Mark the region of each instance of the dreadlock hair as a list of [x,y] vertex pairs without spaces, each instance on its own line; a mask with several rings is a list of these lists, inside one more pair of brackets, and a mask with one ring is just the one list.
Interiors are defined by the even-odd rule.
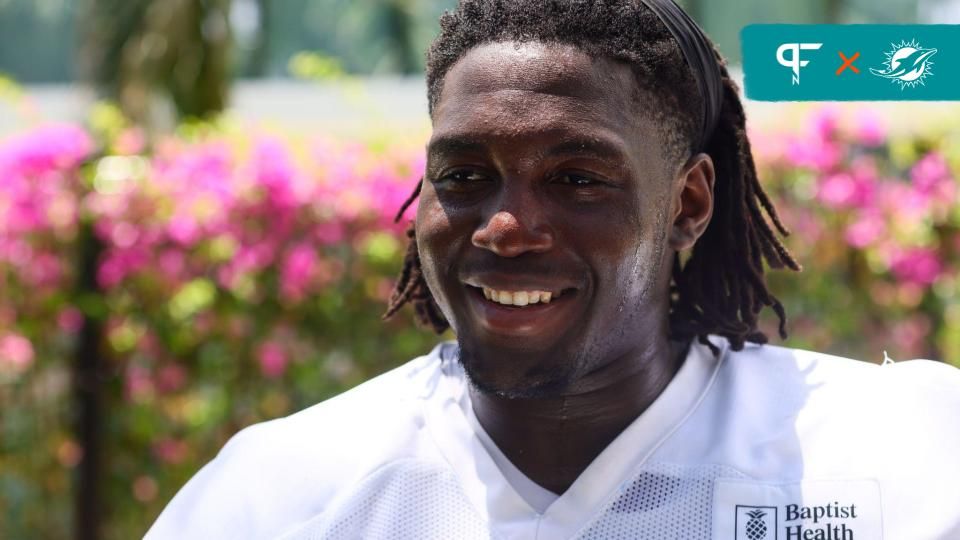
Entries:
[[[718,125],[703,148],[695,148],[701,122],[701,96],[688,66],[668,28],[639,0],[462,0],[456,9],[440,17],[441,31],[427,54],[428,96],[431,116],[442,90],[444,76],[453,65],[471,49],[484,43],[512,41],[570,44],[595,57],[605,57],[627,63],[634,72],[639,91],[653,96],[661,106],[648,111],[661,126],[665,149],[677,160],[702,150],[711,156],[715,165],[714,212],[710,223],[685,260],[676,253],[672,267],[669,320],[671,339],[688,340],[695,337],[718,352],[707,340],[708,333],[726,337],[735,351],[748,342],[765,343],[768,337],[757,328],[759,311],[769,305],[779,318],[779,336],[786,339],[786,315],[782,304],[768,291],[764,278],[764,260],[772,268],[801,268],[776,235],[788,235],[773,205],[759,183],[745,127],[745,115],[735,82],[730,77],[724,60],[714,45],[715,56],[722,69],[723,99]],[[408,302],[414,305],[418,322],[440,333],[450,327],[429,290],[422,274],[413,225],[407,232],[410,241],[402,270],[384,317],[389,318]],[[397,214],[397,222],[419,194],[423,179]]]

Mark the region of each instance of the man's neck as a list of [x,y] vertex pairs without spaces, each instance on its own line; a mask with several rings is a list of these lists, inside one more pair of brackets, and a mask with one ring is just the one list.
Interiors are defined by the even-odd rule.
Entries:
[[[476,416],[483,427],[507,458],[530,479],[554,493],[563,493],[599,454],[658,397],[677,372],[686,354],[687,345],[664,341],[662,346],[650,348],[641,358],[620,358],[587,377],[595,378],[585,391],[574,390],[562,396],[532,399],[511,399],[483,393],[470,386],[470,396]],[[596,380],[608,382],[597,386]]]

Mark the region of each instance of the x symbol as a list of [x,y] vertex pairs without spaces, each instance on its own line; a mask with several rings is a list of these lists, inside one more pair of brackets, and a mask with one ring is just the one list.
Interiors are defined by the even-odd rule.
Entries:
[[839,56],[843,59],[843,63],[837,70],[835,74],[839,76],[845,69],[849,67],[852,71],[858,74],[860,73],[859,69],[852,63],[859,57],[860,53],[859,51],[854,53],[849,59],[845,56],[843,52],[838,51]]

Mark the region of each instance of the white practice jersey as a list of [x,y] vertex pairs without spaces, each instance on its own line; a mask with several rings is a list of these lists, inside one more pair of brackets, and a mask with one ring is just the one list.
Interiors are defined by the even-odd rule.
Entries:
[[147,534],[149,540],[328,539],[570,539],[875,540],[960,540],[960,369],[919,359],[881,366],[810,352],[749,344],[740,352],[731,352],[723,339],[711,338],[723,350],[718,359],[704,345],[694,344],[680,370],[658,399],[605,449],[564,494],[537,504],[518,484],[516,470],[504,472],[471,414],[466,382],[453,342],[438,345],[432,352],[341,395],[286,418],[255,425],[238,433],[176,496]]

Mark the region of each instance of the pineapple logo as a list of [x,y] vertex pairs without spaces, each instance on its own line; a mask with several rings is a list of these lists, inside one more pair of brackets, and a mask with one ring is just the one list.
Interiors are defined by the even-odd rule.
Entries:
[[735,540],[777,540],[777,508],[768,506],[756,506],[736,505]]
[[767,537],[767,527],[762,518],[766,516],[766,513],[761,510],[755,510],[746,513],[749,519],[746,524],[746,535],[749,540],[761,540]]

